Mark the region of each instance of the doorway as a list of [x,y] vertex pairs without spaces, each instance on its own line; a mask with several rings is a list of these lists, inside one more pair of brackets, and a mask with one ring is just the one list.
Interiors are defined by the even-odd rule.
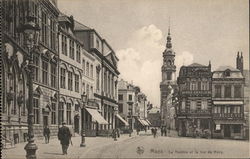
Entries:
[[231,137],[231,131],[230,127],[231,129],[230,125],[224,125],[224,137],[228,137],[227,138]]
[[43,116],[43,123],[44,127],[47,126],[48,126],[48,116]]
[[74,116],[74,129],[75,133],[78,133],[79,135],[79,115],[75,115],[77,116]]

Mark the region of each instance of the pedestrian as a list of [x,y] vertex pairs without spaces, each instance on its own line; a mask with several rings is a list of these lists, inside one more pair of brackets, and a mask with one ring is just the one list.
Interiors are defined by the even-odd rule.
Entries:
[[68,127],[65,126],[66,123],[64,122],[63,121],[62,126],[63,127],[59,128],[58,135],[58,139],[59,139],[62,146],[63,155],[67,154],[67,150],[69,146],[71,139],[72,134],[71,133]]
[[118,141],[117,140],[116,136],[117,138],[117,133],[116,129],[113,129],[112,134],[112,138],[113,136],[114,141]]
[[137,129],[137,135],[139,135],[139,133],[140,129],[138,127]]
[[167,130],[165,126],[163,132],[164,132],[164,136],[167,136]]
[[154,128],[153,132],[154,136],[154,138],[156,138],[157,130],[157,128]]
[[46,127],[45,125],[43,132],[43,134],[45,138],[45,142],[46,144],[49,143],[50,135],[50,130],[47,125]]
[[164,131],[164,127],[162,125],[161,130],[161,136],[163,136]]
[[116,128],[117,135],[118,139],[120,136],[120,132],[119,128]]

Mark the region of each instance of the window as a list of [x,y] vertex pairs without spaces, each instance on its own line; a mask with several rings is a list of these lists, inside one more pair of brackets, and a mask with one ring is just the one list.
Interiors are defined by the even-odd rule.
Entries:
[[85,92],[85,83],[83,83],[82,86],[83,92]]
[[238,125],[233,125],[234,134],[235,133],[241,133],[241,125],[236,124]]
[[123,113],[123,104],[119,103],[118,105],[118,109],[119,113]]
[[216,98],[220,98],[221,96],[221,85],[215,85],[215,96]]
[[172,80],[172,72],[167,72],[167,80]]
[[62,42],[62,54],[66,55],[67,57],[67,37],[64,35],[62,35],[62,40],[61,38]]
[[63,89],[67,88],[65,87],[66,73],[66,69],[62,68],[61,69],[61,76],[60,80],[61,88],[65,88]]
[[75,60],[73,59],[75,58],[74,51],[74,41],[72,40],[70,40],[70,54],[69,54],[71,59]]
[[68,74],[68,90],[71,90],[72,92],[73,88],[73,73],[69,71]]
[[185,110],[185,106],[186,104],[185,100],[182,101],[181,110]]
[[34,69],[34,81],[37,81],[38,83],[39,79],[39,56],[35,54],[33,57]]
[[56,124],[56,103],[53,103],[52,101],[51,110],[51,124]]
[[129,101],[132,101],[132,95],[129,95]]
[[99,86],[100,88],[99,83],[100,79],[99,74],[99,70],[97,70],[96,73],[96,85],[98,91],[100,89]]
[[238,85],[234,87],[234,94],[235,98],[241,98],[241,87],[242,86]]
[[42,40],[43,44],[47,45],[48,40],[47,39],[48,35],[47,37],[47,16],[43,11],[42,14],[42,31],[41,29],[42,33]]
[[39,99],[37,98],[33,98],[33,114],[34,112],[33,120],[34,124],[39,124]]
[[99,49],[99,40],[97,38],[96,42],[97,46],[97,49]]
[[196,110],[196,101],[191,101],[190,106],[191,111],[192,110]]
[[227,85],[226,87],[225,85],[225,92],[224,95],[225,93],[225,98],[231,98],[231,85]]
[[78,92],[79,92],[79,75],[75,74],[75,91]]
[[67,113],[66,111],[67,118],[67,122],[66,122],[69,126],[71,123],[71,103],[67,103]]
[[85,60],[83,58],[82,62],[82,66],[84,67],[82,67],[84,76],[85,74]]
[[42,64],[42,83],[46,85],[48,84],[48,62],[47,61],[43,61]]
[[50,34],[51,38],[50,40],[51,44],[50,43],[52,50],[56,50],[56,46],[57,46],[56,42],[57,42],[56,38],[57,34],[56,29],[56,24],[54,20],[51,20],[50,28],[50,32],[51,36]]
[[207,100],[203,100],[201,103],[201,109],[203,110],[207,110],[208,103]]
[[87,83],[86,92],[86,93],[89,98],[89,85]]
[[118,100],[123,100],[123,95],[121,94],[118,95]]
[[90,77],[93,78],[93,65],[91,65],[90,70]]
[[224,74],[226,77],[230,76],[230,70],[226,70],[224,73]]
[[91,86],[90,89],[90,97],[94,96],[93,95],[93,86]]
[[56,69],[56,65],[57,64],[51,63],[51,87],[57,88],[56,87],[56,76],[57,78]]
[[75,104],[75,111],[79,112],[80,105],[79,104]]
[[86,72],[86,76],[89,76],[89,63],[87,61]]
[[58,113],[58,124],[62,124],[62,123],[64,120],[64,106],[63,108],[64,103],[63,102],[59,102]]
[[79,64],[81,61],[81,57],[80,50],[80,46],[81,45],[77,44],[76,53],[76,60]]

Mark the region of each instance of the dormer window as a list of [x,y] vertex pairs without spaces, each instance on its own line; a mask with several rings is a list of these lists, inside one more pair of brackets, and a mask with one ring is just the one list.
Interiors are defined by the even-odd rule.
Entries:
[[228,68],[224,73],[225,76],[228,77],[230,76],[230,70]]

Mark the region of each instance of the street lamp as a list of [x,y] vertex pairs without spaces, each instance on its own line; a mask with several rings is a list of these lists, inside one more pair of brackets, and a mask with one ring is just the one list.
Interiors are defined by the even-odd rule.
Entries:
[[19,31],[23,33],[24,37],[24,44],[27,49],[27,55],[28,63],[28,67],[26,67],[26,69],[28,76],[28,91],[29,89],[28,100],[29,104],[28,105],[28,120],[27,118],[28,126],[28,142],[24,148],[26,151],[26,158],[29,159],[36,159],[36,151],[38,148],[36,144],[34,142],[33,121],[33,115],[34,117],[33,110],[33,77],[34,79],[33,70],[34,69],[33,62],[33,54],[32,52],[34,48],[34,46],[38,44],[39,34],[40,29],[38,25],[38,24],[35,23],[36,17],[32,16],[28,16],[27,18],[27,22],[19,28]]
[[83,103],[81,109],[82,124],[81,140],[81,142],[80,147],[84,147],[86,146],[85,141],[85,111],[84,109],[86,104],[88,100],[87,93],[86,95],[84,91],[83,95],[81,95],[82,103]]

